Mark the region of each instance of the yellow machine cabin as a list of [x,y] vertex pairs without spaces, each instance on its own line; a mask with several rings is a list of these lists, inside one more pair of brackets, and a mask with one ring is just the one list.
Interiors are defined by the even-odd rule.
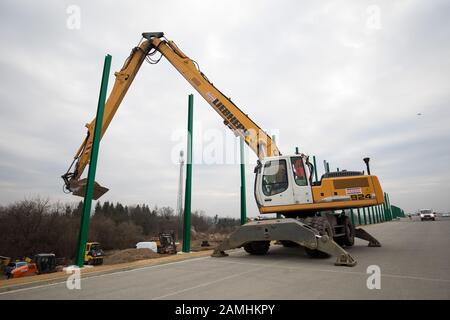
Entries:
[[384,200],[383,193],[378,178],[372,175],[366,175],[362,172],[345,171],[326,173],[318,183],[313,183],[313,168],[306,155],[295,155],[268,157],[259,161],[255,170],[256,176],[255,195],[258,206],[261,213],[281,213],[287,217],[293,217],[306,215],[310,212],[365,207],[381,204]]

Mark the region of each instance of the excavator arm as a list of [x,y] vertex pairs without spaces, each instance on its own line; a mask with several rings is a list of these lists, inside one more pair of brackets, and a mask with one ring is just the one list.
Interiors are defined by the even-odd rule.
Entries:
[[279,156],[280,152],[272,139],[253,121],[228,98],[208,80],[208,78],[199,70],[198,65],[178,48],[173,41],[169,41],[162,37],[162,33],[143,33],[143,37],[147,39],[155,49],[161,53],[200,94],[224,120],[224,124],[230,128],[237,136],[242,136],[247,144],[255,153],[260,159],[269,156]]
[[[200,70],[195,62],[184,54],[172,41],[166,39],[162,32],[143,33],[143,40],[138,47],[133,48],[120,71],[115,73],[115,82],[112,90],[105,104],[101,134],[102,138],[142,64],[146,59],[153,64],[160,61],[151,59],[157,51],[168,60],[180,73],[199,93],[224,120],[224,124],[232,130],[236,136],[241,136],[245,142],[255,153],[260,159],[269,156],[277,156],[281,154],[273,140],[254,122],[218,89],[214,86]],[[65,185],[65,189],[76,195],[83,196],[86,180],[80,178],[89,162],[93,140],[93,135],[95,124],[95,118],[87,125],[87,135],[75,155],[72,163],[66,173],[62,175]],[[96,183],[94,190],[94,200],[100,197],[109,190]]]

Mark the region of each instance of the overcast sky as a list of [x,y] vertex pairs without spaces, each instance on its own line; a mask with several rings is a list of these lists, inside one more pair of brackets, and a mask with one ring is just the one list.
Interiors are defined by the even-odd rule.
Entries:
[[[303,153],[318,156],[320,173],[324,172],[322,162],[325,158],[333,169],[364,170],[363,156],[370,156],[372,172],[378,176],[392,203],[408,211],[429,207],[439,211],[450,211],[450,1],[444,1],[152,1],[2,1],[0,7],[0,205],[35,196],[70,202],[82,199],[63,194],[61,177],[86,134],[84,124],[91,121],[95,114],[104,56],[107,52],[113,56],[109,89],[114,83],[113,71],[119,70],[130,51],[139,41],[144,31],[162,31],[190,57],[197,61],[208,78],[264,129],[276,134],[280,150],[285,154],[293,152],[298,145]],[[208,215],[239,216],[240,165],[233,159],[235,137],[225,129],[220,118],[164,58],[157,66],[144,63],[101,143],[96,180],[111,189],[101,200],[119,201],[125,204],[176,205],[178,182],[177,152],[185,146],[188,94],[195,93],[194,131],[193,209],[205,210]],[[253,193],[253,165],[256,157],[250,153],[246,156],[251,163],[246,166],[248,215],[258,215]]]

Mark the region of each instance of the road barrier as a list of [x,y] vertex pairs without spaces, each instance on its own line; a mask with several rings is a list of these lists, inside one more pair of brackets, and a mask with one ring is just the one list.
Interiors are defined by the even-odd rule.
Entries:
[[396,206],[390,204],[389,197],[388,193],[384,193],[385,200],[383,204],[376,206],[353,209],[348,210],[348,214],[350,217],[353,225],[363,225],[380,223],[395,220],[405,216],[404,210]]

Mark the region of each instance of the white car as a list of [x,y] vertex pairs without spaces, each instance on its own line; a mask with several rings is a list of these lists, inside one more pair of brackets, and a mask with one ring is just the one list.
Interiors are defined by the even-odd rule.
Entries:
[[419,213],[421,221],[427,220],[431,220],[435,221],[436,215],[432,210],[428,209],[423,209],[419,210]]
[[444,213],[443,212],[442,217],[450,217],[450,213]]

